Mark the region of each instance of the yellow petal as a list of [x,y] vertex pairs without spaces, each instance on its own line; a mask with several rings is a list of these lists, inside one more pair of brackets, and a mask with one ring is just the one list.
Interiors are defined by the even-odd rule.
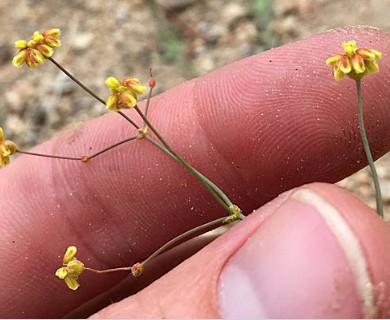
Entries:
[[4,167],[8,165],[10,162],[10,160],[8,156],[5,156],[5,157],[0,154],[0,167]]
[[116,90],[120,85],[119,81],[115,78],[114,77],[110,77],[108,78],[107,78],[105,82],[106,84],[112,92],[116,92]]
[[12,63],[14,66],[19,68],[23,66],[23,65],[26,60],[27,55],[27,51],[26,50],[22,50],[13,58]]
[[356,50],[356,54],[357,54],[363,58],[365,60],[375,60],[376,58],[375,54],[370,51],[372,50],[368,50],[363,48],[360,48]]
[[44,36],[48,35],[46,36],[56,37],[56,38],[60,36],[60,29],[56,28],[58,29],[51,29],[47,30],[42,33],[43,35]]
[[43,37],[43,42],[44,44],[49,46],[52,48],[56,48],[60,46],[61,44],[60,40],[58,38],[60,35],[60,29],[51,29],[42,33]]
[[374,54],[376,59],[377,60],[383,59],[382,58],[382,53],[376,50],[372,49],[370,49],[370,52]]
[[338,67],[342,73],[346,74],[350,73],[352,69],[350,61],[348,57],[347,56],[343,56],[339,63]]
[[333,77],[334,75],[335,80],[342,80],[344,76],[344,73],[337,67],[335,67],[333,73]]
[[5,143],[11,152],[11,155],[16,153],[17,149],[17,148],[16,144],[11,141],[7,140],[6,139]]
[[345,42],[345,40],[342,44],[342,46],[346,54],[346,55],[351,56],[354,54],[357,48],[356,43],[357,42],[353,40],[351,41]]
[[137,100],[135,96],[132,92],[125,92],[120,94],[119,93],[118,98],[119,102],[117,103],[122,107],[127,108],[131,108],[135,106],[137,104]]
[[343,55],[339,54],[334,56],[333,56],[327,59],[326,61],[326,65],[331,66],[335,65],[337,63],[341,60],[342,56]]
[[43,41],[43,43],[51,47],[52,48],[56,48],[60,46],[61,45],[61,41],[58,39],[53,37],[47,36],[46,36]]
[[43,36],[39,31],[35,31],[32,37],[31,36],[31,40],[37,43],[41,43],[43,40]]
[[17,40],[15,43],[15,47],[19,49],[23,49],[27,47],[28,46],[28,42],[24,40]]
[[366,63],[367,75],[370,74],[377,73],[379,71],[379,67],[377,62],[375,61],[369,61]]
[[75,279],[71,277],[65,277],[65,282],[70,289],[73,290],[77,290],[80,285],[79,284],[76,279]]
[[52,56],[54,52],[53,48],[50,47],[50,46],[42,44],[37,44],[36,47],[36,49],[40,51],[45,57],[50,57]]
[[67,269],[64,267],[62,267],[58,269],[57,270],[55,274],[58,278],[62,279],[66,279],[65,278],[68,274]]
[[3,142],[4,140],[3,130],[1,126],[0,128],[0,142]]
[[35,49],[31,49],[29,52],[29,54],[26,58],[27,65],[31,68],[37,67],[38,66],[44,63],[46,59],[45,57],[39,50]]
[[117,97],[114,93],[114,95],[109,96],[106,102],[106,109],[113,111],[119,111],[120,109],[117,104]]
[[352,66],[353,70],[358,74],[363,73],[365,70],[365,66],[363,58],[360,55],[356,54],[351,58]]
[[11,151],[9,147],[3,142],[1,142],[0,145],[0,153],[3,157],[7,157],[11,155]]
[[68,264],[75,256],[77,252],[77,248],[74,246],[69,246],[67,249],[63,259],[63,263],[66,264]]
[[143,94],[146,90],[147,89],[146,86],[142,85],[138,78],[125,78],[121,83],[125,86],[131,91],[137,95]]

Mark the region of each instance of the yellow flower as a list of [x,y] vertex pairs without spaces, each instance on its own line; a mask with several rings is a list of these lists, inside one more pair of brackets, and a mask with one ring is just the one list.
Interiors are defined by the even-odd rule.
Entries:
[[122,80],[121,84],[128,88],[129,90],[137,95],[139,95],[143,94],[146,90],[147,89],[146,86],[142,85],[138,78],[126,78]]
[[128,109],[133,107],[137,105],[138,95],[142,94],[146,91],[146,87],[141,84],[137,78],[126,78],[119,82],[115,77],[108,77],[105,82],[108,87],[112,93],[108,98],[106,102],[106,109],[114,111],[119,111],[122,109]]
[[24,63],[30,68],[34,68],[44,63],[46,59],[52,56],[55,48],[59,47],[61,43],[59,39],[60,31],[59,29],[51,29],[41,33],[36,31],[28,42],[24,40],[19,40],[15,42],[15,47],[20,50],[17,55],[13,58],[12,63],[15,67],[22,67]]
[[17,149],[16,145],[11,141],[7,140],[4,140],[3,134],[3,130],[0,126],[0,167],[4,167],[10,163],[10,161],[9,156],[15,153],[16,153]]
[[59,278],[65,280],[65,282],[70,289],[75,290],[80,286],[77,280],[79,276],[84,270],[84,265],[81,261],[77,260],[75,256],[77,252],[77,248],[74,246],[69,246],[67,249],[63,259],[63,266],[56,271],[55,275]]
[[60,46],[61,44],[61,43],[59,39],[60,33],[60,29],[51,29],[44,31],[42,34],[43,38],[42,43],[52,48],[56,48]]
[[343,42],[342,46],[346,54],[339,54],[331,57],[326,60],[326,64],[333,67],[333,75],[336,80],[341,80],[344,75],[348,75],[351,79],[359,80],[363,77],[377,72],[379,71],[379,67],[377,63],[382,57],[381,53],[373,49],[357,48],[356,41],[351,41],[347,42]]

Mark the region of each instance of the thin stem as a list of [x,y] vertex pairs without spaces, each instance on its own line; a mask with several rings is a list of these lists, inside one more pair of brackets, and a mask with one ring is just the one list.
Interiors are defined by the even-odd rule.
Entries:
[[[196,227],[185,232],[167,242],[154,252],[141,263],[143,267],[153,259],[168,249],[173,245],[178,242],[200,231],[205,230],[220,224],[223,223],[226,218],[225,217],[219,218],[212,221]],[[132,271],[132,267],[122,267],[103,270],[97,270],[89,267],[85,267],[85,270],[100,274],[110,273],[120,271]]]
[[61,156],[45,154],[38,153],[32,152],[24,151],[17,149],[16,151],[17,153],[29,155],[42,157],[51,158],[61,159],[68,160],[77,160],[79,161],[83,159],[82,157],[73,157]]
[[196,227],[185,232],[174,238],[166,243],[158,249],[142,262],[142,265],[144,265],[157,256],[168,249],[174,244],[184,239],[189,236],[201,231],[217,225],[223,223],[226,218],[224,216],[223,218],[219,218],[212,221]]
[[[194,175],[198,178],[198,179],[205,187],[218,202],[230,213],[231,213],[229,206],[231,205],[231,201],[225,202],[221,201],[221,197],[217,196],[216,191],[224,199],[229,199],[216,185],[212,183],[213,187],[209,184],[209,179],[206,180],[202,174],[201,174],[175,152],[174,150],[165,140],[155,128],[144,115],[141,111],[138,106],[135,106],[135,109],[139,115],[140,115],[147,125],[162,143],[167,150],[173,155],[175,159]],[[212,188],[216,188],[215,190]]]
[[368,162],[372,175],[375,189],[376,197],[376,201],[377,211],[379,215],[383,218],[384,217],[383,213],[383,209],[382,198],[380,187],[379,180],[374,162],[370,149],[368,140],[365,129],[364,123],[363,112],[363,108],[361,88],[361,81],[356,79],[356,83],[358,98],[358,104],[359,126],[364,148]]
[[99,274],[109,273],[113,272],[122,271],[131,271],[131,267],[125,267],[115,268],[103,270],[98,270],[91,268],[87,267],[83,268],[87,271],[90,271]]
[[86,157],[88,160],[93,158],[116,147],[127,142],[137,139],[138,135],[136,135],[118,142],[103,149],[97,152],[90,156],[86,156]]
[[[105,105],[106,104],[105,100],[100,97],[96,94],[84,84],[75,77],[66,69],[56,61],[53,57],[49,57],[48,59],[66,75],[79,86],[93,97],[100,102]],[[121,111],[116,112],[119,114],[135,127],[137,129],[139,129],[139,126]]]
[[[150,87],[150,88],[146,104],[144,116],[145,116],[146,119],[148,114],[150,102],[152,94],[153,88],[154,87]],[[144,129],[146,129],[147,125],[145,121],[144,122]]]
[[45,154],[32,152],[25,151],[17,149],[16,151],[17,153],[29,155],[42,157],[60,159],[69,160],[73,160],[82,161],[86,162],[86,161],[96,157],[101,154],[110,150],[120,145],[138,138],[138,135],[136,135],[118,142],[103,149],[89,156],[78,157],[74,157],[62,156]]
[[116,113],[117,113],[127,120],[130,124],[138,130],[139,129],[141,128],[132,120],[125,114],[121,111],[116,111]]
[[65,74],[73,81],[77,84],[84,90],[92,96],[97,100],[104,104],[105,104],[105,100],[100,97],[96,94],[90,89],[80,81],[76,78],[69,72],[56,61],[53,57],[49,57],[48,59]]
[[[144,121],[144,128],[149,127],[158,138],[167,150],[159,148],[175,159],[194,175],[198,178],[198,179],[218,202],[231,214],[230,206],[233,205],[229,198],[225,195],[221,189],[219,188],[211,181],[194,168],[182,158],[180,157],[151,124],[147,119],[147,115],[149,107],[152,91],[153,88],[151,86],[146,106],[145,115],[141,112],[137,105],[135,107],[137,113],[141,116]],[[50,57],[49,60],[73,81],[98,101],[105,105],[105,101],[75,77],[57,62],[54,58]],[[140,127],[137,124],[121,111],[117,111],[123,117],[134,127],[139,131]],[[86,158],[89,159],[98,155],[112,148],[111,146],[107,149],[103,149],[101,152]],[[66,159],[78,160],[82,160],[83,158],[68,158]],[[65,159],[65,157],[58,157],[61,158]],[[56,158],[57,156],[51,156]],[[124,143],[122,142],[118,144]]]

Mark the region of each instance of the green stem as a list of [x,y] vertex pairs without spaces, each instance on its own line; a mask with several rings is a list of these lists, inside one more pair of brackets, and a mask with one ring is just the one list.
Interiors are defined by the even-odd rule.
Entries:
[[76,160],[78,161],[89,160],[98,156],[120,145],[138,138],[138,134],[129,138],[120,141],[101,150],[89,156],[78,157],[74,157],[62,156],[45,154],[32,152],[25,151],[17,149],[16,151],[17,153],[29,155],[42,157],[59,159],[70,160]]
[[361,81],[356,79],[356,83],[358,98],[358,106],[359,126],[364,148],[368,162],[372,175],[373,180],[375,189],[376,197],[377,212],[382,218],[384,217],[383,213],[383,209],[382,198],[380,187],[379,180],[374,162],[370,149],[368,139],[366,133],[364,124],[363,111],[363,106],[361,88]]
[[120,145],[130,141],[134,140],[138,138],[138,135],[137,135],[130,137],[126,139],[120,141],[101,150],[91,155],[86,157],[88,160],[98,156],[99,155],[112,149]]
[[90,89],[80,81],[76,78],[52,57],[47,58],[57,67],[66,75],[73,81],[77,84],[84,90],[92,96],[97,100],[104,104],[105,104],[105,102],[102,98],[97,95]]
[[80,161],[84,158],[80,157],[73,157],[61,156],[45,154],[38,153],[25,151],[17,149],[16,151],[17,153],[29,155],[42,157],[59,159],[70,160],[75,160]]
[[[207,188],[206,184],[205,186],[207,189],[218,202],[219,203],[226,209],[225,204],[230,207],[229,208],[229,213],[231,213],[230,206],[233,206],[233,203],[231,201],[221,189],[205,176],[196,169],[191,166],[191,167],[194,172],[190,171],[193,173],[196,172],[197,176],[202,183],[202,179],[211,187],[211,191]],[[154,139],[147,135],[146,138],[148,140],[158,148],[171,157],[177,161],[182,164],[182,162],[166,148],[162,145],[154,140]],[[245,215],[241,213],[239,216],[240,221],[245,219]],[[224,203],[222,201],[223,199]]]
[[[153,87],[150,87],[150,88],[146,104],[144,116],[145,116],[146,119],[148,115],[149,107],[150,103],[153,90]],[[144,121],[144,127],[142,128],[146,129],[147,125]]]
[[[147,125],[164,145],[162,146],[150,138],[149,141],[154,141],[156,146],[179,162],[197,178],[217,201],[231,214],[231,210],[229,207],[233,205],[229,198],[225,194],[224,192],[211,181],[193,167],[177,154],[174,150],[165,140],[147,119],[146,115],[148,111],[152,90],[152,88],[150,89],[145,114],[141,112],[137,105],[135,107],[137,113],[141,116],[144,121],[144,129]],[[98,101],[105,105],[106,102],[80,81],[76,78],[67,70],[57,62],[54,58],[50,57],[49,60],[74,82]],[[141,128],[137,124],[122,112],[118,110],[118,113],[123,117],[134,127],[138,130]],[[89,159],[98,155],[112,148],[113,147],[109,147],[87,158]],[[239,219],[243,219],[245,216],[241,214]],[[78,158],[68,158],[74,160],[81,160]],[[129,140],[127,140],[119,143],[120,144]],[[164,146],[166,148],[160,148]]]
[[[154,252],[141,263],[143,266],[149,263],[153,259],[162,253],[170,248],[176,243],[192,235],[204,230],[207,230],[220,224],[224,222],[225,218],[219,218],[212,221],[196,227],[189,230],[181,234],[170,240],[163,245]],[[121,271],[132,271],[132,267],[122,267],[103,270],[99,270],[87,267],[85,267],[85,270],[100,274],[116,272]]]
[[174,244],[188,237],[189,236],[199,232],[203,230],[208,229],[224,222],[225,218],[219,218],[212,221],[196,227],[183,233],[169,241],[162,246],[158,249],[142,262],[143,265],[147,264],[148,262],[168,249]]
[[[105,100],[100,97],[79,80],[73,76],[70,72],[57,62],[53,57],[49,57],[48,59],[66,75],[73,81],[89,94],[104,105],[106,104]],[[116,112],[118,113],[124,118],[138,130],[139,126],[121,111]]]
[[[135,109],[142,118],[147,125],[157,137],[163,145],[167,150],[160,148],[163,151],[174,158],[180,163],[196,177],[205,187],[218,202],[230,213],[232,212],[229,207],[233,204],[228,197],[224,194],[222,190],[213,183],[202,174],[194,168],[187,162],[177,154],[174,150],[165,140],[155,128],[144,115],[141,111],[138,106],[135,106]],[[158,147],[159,147],[157,143],[153,143]],[[169,150],[169,153],[165,152]],[[148,140],[152,142],[149,138]]]

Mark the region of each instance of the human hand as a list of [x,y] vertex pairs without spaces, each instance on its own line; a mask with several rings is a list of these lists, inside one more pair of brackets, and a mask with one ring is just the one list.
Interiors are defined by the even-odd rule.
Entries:
[[[390,65],[386,58],[390,50],[389,35],[376,29],[352,28],[347,30],[335,30],[246,59],[184,84],[153,99],[151,117],[154,124],[185,158],[214,181],[247,213],[270,202],[231,230],[145,289],[150,278],[171,268],[173,261],[161,259],[156,271],[148,272],[132,281],[134,291],[140,292],[96,314],[101,317],[226,317],[230,316],[303,317],[336,317],[389,316],[390,255],[385,246],[390,243],[390,234],[385,224],[374,213],[348,192],[327,184],[308,185],[270,201],[280,193],[313,181],[335,182],[364,166],[364,154],[357,125],[354,85],[349,81],[335,82],[324,60],[338,51],[342,41],[355,39],[359,45],[372,47],[384,53],[380,73],[363,81],[366,122],[372,150],[377,158],[390,148],[388,100],[390,95],[386,90]],[[123,146],[86,164],[22,156],[0,173],[1,251],[0,282],[3,288],[0,294],[1,317],[62,317],[94,297],[107,291],[123,278],[123,274],[97,275],[84,273],[80,278],[81,288],[73,293],[54,277],[66,246],[74,244],[79,248],[78,258],[97,269],[130,265],[144,258],[158,247],[180,233],[224,214],[196,180],[145,140]],[[41,152],[79,156],[106,146],[131,134],[128,124],[115,114],[109,114],[36,147]],[[98,298],[88,305],[89,310],[98,310],[104,302]]]

